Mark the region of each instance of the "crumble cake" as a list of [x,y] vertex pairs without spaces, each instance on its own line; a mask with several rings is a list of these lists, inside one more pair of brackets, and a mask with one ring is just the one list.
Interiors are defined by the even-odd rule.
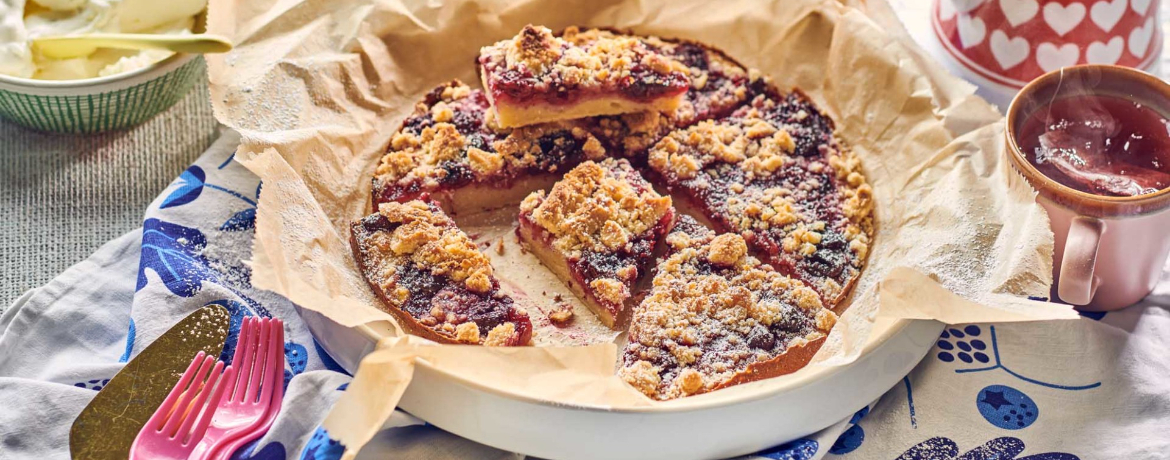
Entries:
[[402,202],[424,197],[438,202],[446,210],[454,214],[485,209],[518,202],[531,191],[548,187],[559,178],[558,171],[569,168],[587,159],[601,159],[606,154],[599,141],[582,128],[556,123],[512,129],[501,129],[495,122],[485,94],[454,80],[431,91],[393,137],[388,150],[377,167],[373,181],[373,200],[376,205],[393,201]]
[[[749,100],[750,96],[762,88],[765,80],[756,72],[750,71],[719,50],[697,42],[648,36],[631,36],[640,40],[650,48],[681,63],[689,78],[690,84],[677,108],[667,112],[645,111],[609,116],[600,116],[582,120],[583,126],[602,141],[608,151],[642,161],[647,149],[672,130],[690,126],[699,121],[725,117]],[[569,26],[562,35],[565,40],[577,44],[587,43],[605,37],[623,36],[619,32],[603,29],[590,29],[583,31]]]
[[734,385],[790,373],[806,365],[822,344],[838,318],[831,310],[824,308],[817,293],[798,280],[783,275],[749,255],[745,240],[736,233],[717,235],[688,216],[683,216],[666,239],[669,256],[658,266],[649,295],[633,310],[628,342],[623,353],[618,376],[651,398],[665,400],[698,394]]
[[830,308],[841,302],[860,273],[868,251],[872,229],[872,193],[855,155],[834,139],[832,121],[798,90],[785,95],[770,89],[724,120],[704,121],[686,129],[672,132],[653,147],[648,156],[649,167],[679,200],[676,204],[696,211],[696,215],[706,216],[717,230],[740,234],[760,258],[785,274],[802,280],[819,293]]
[[682,64],[654,49],[635,37],[613,34],[599,35],[590,40],[574,40],[575,27],[558,37],[545,27],[527,25],[514,37],[482,48],[478,60],[482,82],[501,126],[511,127],[592,116],[644,111],[670,111],[677,108],[690,83]]
[[610,328],[620,325],[634,284],[644,275],[653,259],[652,250],[673,224],[674,214],[670,197],[659,195],[625,159],[608,159],[599,163],[588,161],[574,168],[548,192],[538,191],[528,196],[521,204],[518,232],[523,244],[565,283]]
[[531,341],[533,327],[528,314],[514,305],[513,299],[502,293],[489,261],[476,245],[436,204],[416,200],[405,203],[393,202],[382,204],[377,212],[352,224],[351,243],[356,261],[370,287],[407,332],[442,343],[499,346],[527,345]]

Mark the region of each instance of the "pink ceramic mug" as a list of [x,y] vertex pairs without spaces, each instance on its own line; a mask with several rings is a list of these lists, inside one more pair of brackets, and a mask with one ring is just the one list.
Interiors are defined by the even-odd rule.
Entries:
[[1129,197],[1101,196],[1070,188],[1044,175],[1027,158],[1021,150],[1018,136],[1026,120],[1036,111],[1044,109],[1056,98],[1099,95],[1120,97],[1144,104],[1170,120],[1170,85],[1144,72],[1119,66],[1087,65],[1067,68],[1043,75],[1025,86],[1013,100],[1007,112],[1006,140],[1008,155],[1015,167],[1039,193],[1037,200],[1048,212],[1055,239],[1054,265],[1058,299],[1091,311],[1115,310],[1136,303],[1152,291],[1158,281],[1170,250],[1170,189]]

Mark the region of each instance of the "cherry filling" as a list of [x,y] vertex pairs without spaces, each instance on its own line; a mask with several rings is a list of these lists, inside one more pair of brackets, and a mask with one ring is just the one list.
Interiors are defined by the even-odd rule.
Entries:
[[[716,386],[729,380],[728,372],[740,373],[755,364],[769,361],[788,352],[792,343],[805,340],[819,331],[816,317],[818,309],[808,309],[795,305],[784,296],[789,293],[768,288],[752,289],[752,285],[734,281],[742,278],[747,270],[761,270],[757,268],[719,266],[700,256],[687,259],[671,273],[659,274],[664,279],[656,279],[651,298],[658,302],[668,301],[673,305],[686,305],[690,302],[703,303],[698,297],[717,296],[723,293],[688,290],[689,285],[700,284],[710,277],[723,278],[727,292],[739,290],[757,305],[770,305],[778,309],[770,324],[754,321],[731,325],[721,309],[698,308],[683,323],[687,329],[678,334],[658,334],[656,315],[638,316],[656,308],[643,303],[635,313],[635,323],[622,357],[624,370],[635,369],[639,361],[647,361],[659,378],[648,384],[656,388],[639,387],[642,391],[661,400],[680,396],[675,386],[684,372],[696,372],[713,380],[706,380],[705,385]],[[682,216],[672,232],[688,234],[690,240],[681,248],[671,243],[668,258],[675,263],[681,262],[672,258],[685,248],[697,249],[701,255],[707,251],[715,233],[686,216]],[[696,347],[700,352],[687,352],[684,347]],[[699,388],[683,391],[692,395]],[[662,297],[663,290],[673,294]]]
[[[667,55],[692,68],[706,73],[706,82],[700,87],[690,87],[684,98],[694,106],[694,115],[685,120],[679,120],[679,128],[684,128],[699,121],[725,117],[747,100],[747,95],[758,93],[748,88],[750,82],[746,72],[736,64],[728,60],[716,69],[711,64],[711,54],[715,52],[693,43],[684,42],[663,51]],[[737,88],[744,88],[743,94],[737,95]],[[737,72],[727,72],[733,69]]]
[[[858,272],[852,268],[855,257],[843,232],[850,222],[842,213],[842,199],[834,169],[829,166],[828,157],[833,150],[832,122],[824,116],[803,96],[795,93],[785,96],[757,97],[751,105],[738,109],[728,121],[734,123],[748,115],[758,116],[789,133],[795,146],[784,165],[770,175],[760,176],[750,173],[736,164],[716,162],[707,165],[692,179],[680,180],[658,174],[658,179],[666,183],[670,192],[678,194],[712,222],[720,232],[740,233],[758,256],[784,274],[800,279],[819,291],[825,286],[821,281],[828,279],[840,286],[846,286]],[[792,192],[790,198],[804,223],[824,222],[826,227],[818,232],[822,237],[811,255],[783,249],[784,240],[793,229],[793,225],[771,226],[766,229],[743,227],[743,215],[730,209],[730,200],[765,195],[766,190],[778,188]],[[827,304],[833,304],[831,295],[825,299]],[[737,192],[732,190],[733,184],[741,189]]]
[[[410,295],[398,308],[424,326],[443,334],[437,327],[447,319],[455,319],[449,323],[460,324],[472,321],[484,335],[501,324],[512,323],[516,332],[506,346],[528,344],[532,334],[532,325],[528,316],[519,312],[515,307],[513,299],[500,293],[498,280],[493,279],[491,291],[485,295],[473,292],[446,276],[437,276],[407,260],[394,268],[393,280],[394,286],[406,288]],[[375,234],[381,232],[391,232],[399,226],[378,213],[363,218],[355,228],[356,247],[360,247]],[[366,260],[362,260],[366,273],[374,273],[379,267],[378,261]],[[453,318],[436,318],[431,315],[436,307]],[[380,283],[371,282],[375,287]]]
[[[776,126],[783,126],[789,133],[795,143],[795,155],[803,157],[822,157],[825,153],[823,149],[832,143],[833,123],[816,108],[811,101],[797,91],[784,95],[777,95],[772,91],[765,89],[759,94],[766,94],[765,97],[756,97],[751,104],[736,111],[731,117],[742,118],[747,111],[755,109],[761,114],[763,119]],[[774,105],[768,103],[776,100]]]
[[554,76],[544,76],[549,81],[543,81],[527,70],[507,69],[488,70],[494,73],[488,83],[496,101],[517,105],[531,104],[537,102],[553,105],[572,105],[588,99],[609,96],[612,90],[626,99],[641,103],[648,103],[661,98],[678,95],[686,91],[689,86],[687,77],[677,72],[666,74],[657,73],[645,66],[639,64],[632,67],[629,75],[616,81],[613,88],[591,88],[568,82]]

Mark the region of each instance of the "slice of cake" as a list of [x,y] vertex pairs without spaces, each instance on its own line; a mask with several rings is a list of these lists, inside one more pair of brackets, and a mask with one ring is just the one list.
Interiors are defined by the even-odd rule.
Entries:
[[602,159],[605,153],[598,140],[581,128],[562,124],[546,124],[514,129],[503,129],[496,124],[484,93],[470,88],[456,80],[440,86],[428,94],[393,137],[388,150],[377,167],[373,181],[373,198],[375,205],[391,201],[403,202],[426,197],[439,203],[447,211],[455,214],[492,208],[518,202],[531,191],[550,187],[564,171],[587,159]]
[[[637,37],[653,48],[684,65],[691,83],[678,107],[668,112],[640,112],[609,116],[603,116],[582,120],[582,125],[602,142],[607,151],[642,162],[648,149],[674,129],[688,127],[700,121],[725,117],[744,104],[765,86],[765,79],[745,68],[715,48],[699,43],[682,40],[664,39],[652,37]],[[564,33],[565,40],[588,41],[597,36],[612,35],[610,31],[594,29],[572,34],[575,30],[571,28]]]
[[684,66],[634,37],[614,34],[599,35],[589,40],[574,39],[578,29],[570,27],[560,38],[544,27],[527,25],[513,38],[482,48],[478,60],[482,81],[501,126],[510,127],[593,116],[643,111],[671,111],[677,108],[690,83]]
[[855,154],[834,140],[832,122],[801,93],[771,93],[757,97],[725,120],[701,122],[684,130],[675,131],[654,146],[648,156],[649,167],[679,200],[676,204],[708,218],[716,230],[740,234],[759,257],[784,274],[800,279],[821,294],[823,302],[832,308],[842,301],[859,275],[867,255],[872,231],[872,189],[867,183]]
[[378,212],[352,224],[351,244],[358,266],[372,289],[407,332],[441,343],[505,346],[528,345],[532,336],[532,324],[527,314],[515,306],[513,300],[502,292],[487,258],[470,238],[434,203],[412,201],[405,203],[392,202],[380,205]]
[[665,400],[698,394],[734,385],[790,373],[806,365],[822,344],[838,318],[833,312],[823,307],[817,293],[798,280],[783,275],[748,255],[745,240],[737,234],[716,234],[684,215],[666,239],[670,255],[658,266],[649,295],[633,310],[628,342],[623,354],[618,376],[653,399]]
[[579,298],[609,327],[621,325],[633,285],[644,275],[653,259],[652,252],[656,243],[673,226],[674,214],[670,197],[659,195],[625,160],[608,159],[599,163],[586,162],[573,169],[547,193],[539,191],[528,196],[521,204],[518,233],[524,246],[564,281]]

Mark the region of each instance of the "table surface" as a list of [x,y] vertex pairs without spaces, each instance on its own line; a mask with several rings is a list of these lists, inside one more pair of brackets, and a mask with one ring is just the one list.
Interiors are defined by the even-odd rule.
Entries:
[[104,243],[141,225],[142,215],[148,204],[184,169],[206,150],[217,137],[218,124],[213,117],[205,79],[174,107],[134,128],[96,135],[63,135],[34,132],[0,120],[0,209],[4,210],[0,226],[0,312],[26,290],[43,284],[68,267],[86,257]]
[[[88,136],[59,135],[34,132],[0,120],[0,206],[6,218],[0,221],[0,312],[24,291],[43,284],[71,265],[83,259],[104,243],[141,225],[142,211],[176,176],[210,146],[221,128],[213,116],[205,79],[175,106],[141,125],[127,130]],[[889,0],[918,40],[928,31],[929,0]],[[1162,2],[1163,30],[1170,30],[1165,9],[1170,3]],[[1166,62],[1170,52],[1164,52],[1162,69],[1170,69]]]

